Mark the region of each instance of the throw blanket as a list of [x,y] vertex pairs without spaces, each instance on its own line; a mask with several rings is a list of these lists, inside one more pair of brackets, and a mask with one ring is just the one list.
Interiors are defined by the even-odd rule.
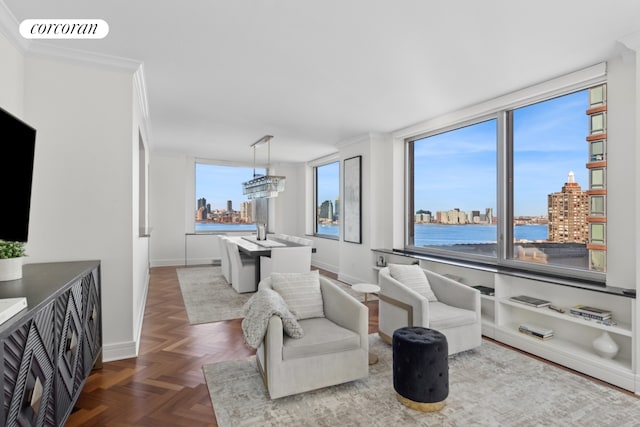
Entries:
[[303,330],[294,316],[289,309],[286,303],[279,293],[271,289],[262,288],[248,300],[243,307],[243,311],[244,317],[242,321],[242,329],[246,344],[253,349],[257,349],[265,336],[270,318],[274,315],[279,316],[282,320],[284,332],[294,338],[301,338],[303,335]]

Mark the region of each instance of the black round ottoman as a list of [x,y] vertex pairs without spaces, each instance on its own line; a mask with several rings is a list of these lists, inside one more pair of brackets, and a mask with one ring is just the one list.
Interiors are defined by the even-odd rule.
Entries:
[[441,332],[431,329],[420,327],[403,327],[395,331],[392,338],[393,360],[393,384],[399,401],[410,408],[426,412],[438,411],[443,407],[449,391],[448,374],[448,344],[445,336]]

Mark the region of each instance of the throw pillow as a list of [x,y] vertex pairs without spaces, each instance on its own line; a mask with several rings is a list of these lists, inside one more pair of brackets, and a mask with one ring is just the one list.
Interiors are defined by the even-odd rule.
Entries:
[[289,308],[294,314],[298,320],[319,317],[324,317],[323,302],[320,286],[319,273],[316,269],[307,273],[280,273],[274,272],[271,274],[272,288],[280,294]]
[[415,264],[409,265],[390,264],[389,267],[390,275],[395,279],[416,292],[426,297],[430,301],[437,301],[437,298],[431,288],[428,280],[424,272],[420,266]]

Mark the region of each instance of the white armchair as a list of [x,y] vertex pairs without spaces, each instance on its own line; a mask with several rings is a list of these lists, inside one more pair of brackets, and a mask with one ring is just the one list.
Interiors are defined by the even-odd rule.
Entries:
[[[379,271],[378,283],[380,287],[379,300],[379,334],[386,342],[391,343],[394,331],[399,328],[409,326],[420,326],[437,330],[447,337],[449,355],[481,346],[481,321],[480,294],[477,290],[429,270],[425,270],[416,265],[411,266],[388,266]],[[397,272],[393,277],[389,269],[409,273],[415,280],[398,280],[402,274]],[[421,271],[428,282],[426,291],[419,277]],[[429,286],[432,292],[431,301],[429,299]],[[416,286],[417,281],[420,285]]]
[[260,279],[262,280],[270,276],[272,272],[291,273],[302,273],[311,271],[312,246],[297,246],[295,247],[275,247],[271,249],[271,253],[269,257],[264,256],[260,258]]
[[[324,317],[306,318],[298,321],[304,332],[303,338],[292,338],[283,333],[283,325],[280,317],[274,315],[270,318],[265,336],[256,353],[258,366],[263,377],[264,382],[272,399],[360,379],[368,376],[368,308],[329,280],[320,276],[319,279]],[[271,277],[260,282],[259,289],[266,288],[274,289]]]

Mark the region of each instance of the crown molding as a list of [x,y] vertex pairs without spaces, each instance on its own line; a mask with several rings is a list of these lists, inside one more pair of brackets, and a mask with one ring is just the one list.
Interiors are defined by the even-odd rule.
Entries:
[[103,67],[134,72],[140,67],[142,62],[130,59],[94,53],[77,49],[68,48],[57,46],[51,43],[31,40],[26,39],[19,34],[19,21],[8,7],[3,0],[0,0],[0,32],[5,35],[10,43],[12,44],[25,55],[46,57],[64,60],[89,65],[95,65]]
[[0,0],[0,31],[14,47],[26,56],[55,59],[85,65],[94,66],[133,73],[133,82],[139,104],[147,140],[151,139],[149,123],[149,110],[143,63],[132,59],[100,54],[82,50],[57,46],[51,43],[29,40],[22,37],[19,32],[19,22],[3,0]]
[[3,0],[0,0],[0,32],[6,36],[9,42],[24,53],[28,50],[31,43],[31,41],[24,38],[19,34],[19,22],[13,14],[11,10],[7,7]]
[[627,48],[637,52],[640,50],[640,32],[635,32],[637,33],[630,34],[619,39],[618,41]]

